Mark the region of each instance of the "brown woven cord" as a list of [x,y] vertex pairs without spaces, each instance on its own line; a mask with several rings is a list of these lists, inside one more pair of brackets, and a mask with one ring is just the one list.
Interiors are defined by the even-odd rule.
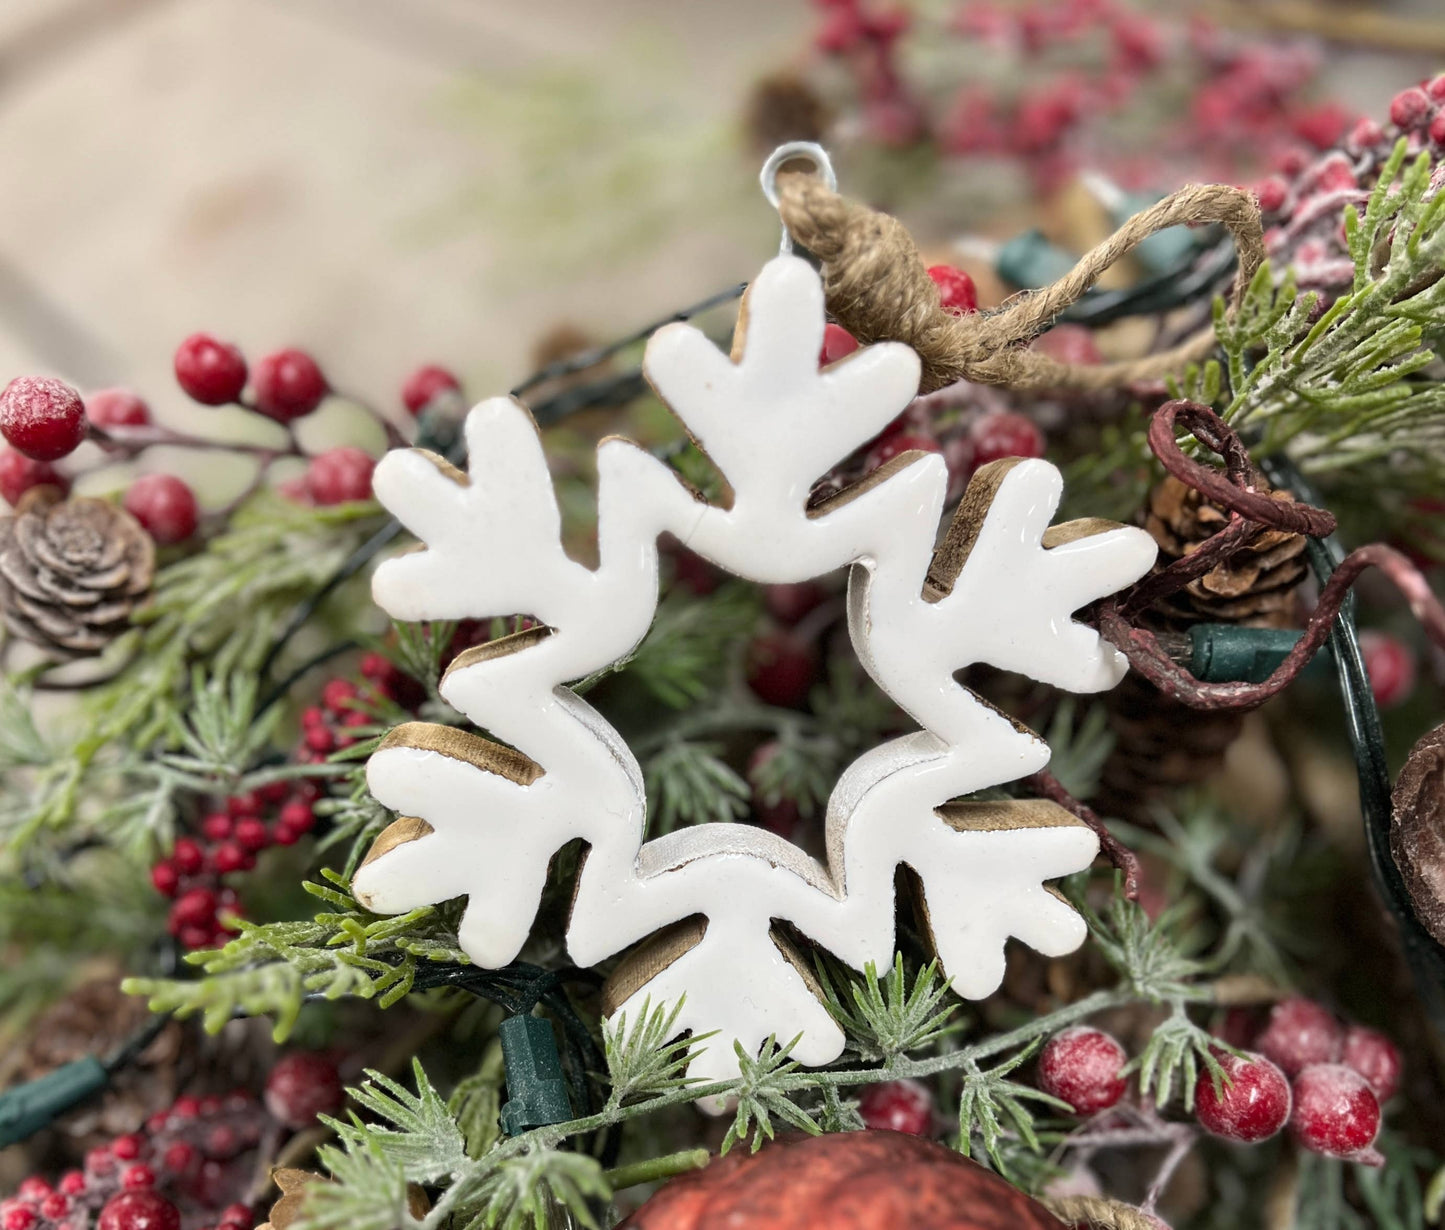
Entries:
[[996,311],[955,316],[941,308],[938,292],[907,229],[897,219],[841,197],[812,176],[791,176],[780,182],[780,213],[793,238],[821,259],[829,312],[862,343],[901,340],[918,352],[924,369],[919,391],[926,393],[961,380],[1018,388],[1104,389],[1178,373],[1186,363],[1206,357],[1216,343],[1211,326],[1170,350],[1119,363],[1067,364],[1025,347],[1108,270],[1151,234],[1175,225],[1224,224],[1233,234],[1239,258],[1232,300],[1236,305],[1265,257],[1258,204],[1250,192],[1224,185],[1188,185],[1131,218],[1116,233],[1085,255],[1068,274],[1047,287],[1015,298]]
[[1042,1201],[1050,1211],[1067,1223],[1090,1227],[1094,1230],[1160,1230],[1162,1222],[1133,1206],[1099,1197],[1081,1196],[1046,1198]]

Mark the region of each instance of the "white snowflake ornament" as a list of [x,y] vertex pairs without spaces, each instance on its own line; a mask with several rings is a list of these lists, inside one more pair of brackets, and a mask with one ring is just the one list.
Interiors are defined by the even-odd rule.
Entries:
[[[694,1058],[690,1074],[711,1080],[737,1075],[734,1039],[750,1054],[767,1038],[799,1039],[792,1055],[808,1066],[835,1060],[845,1039],[817,996],[808,965],[776,925],[781,921],[856,968],[892,960],[896,869],[904,864],[919,882],[930,937],[957,994],[980,999],[999,985],[1010,935],[1051,956],[1073,951],[1086,935],[1083,920],[1046,885],[1088,866],[1099,848],[1094,832],[1050,801],[955,801],[1044,768],[1049,748],[956,681],[957,670],[981,662],[1080,693],[1112,688],[1127,669],[1122,657],[1071,613],[1141,577],[1153,563],[1156,545],[1144,531],[1093,521],[1049,527],[1063,487],[1058,470],[1042,460],[996,461],[976,474],[939,548],[934,546],[949,476],[941,456],[913,453],[896,458],[820,506],[807,507],[814,482],[883,429],[916,394],[920,361],[907,346],[886,342],[819,369],[825,303],[817,272],[786,254],[768,263],[748,291],[731,359],[689,325],[670,324],[651,337],[643,364],[649,380],[721,472],[734,494],[727,508],[704,503],[669,468],[630,441],[609,438],[599,448],[599,560],[596,570],[578,565],[562,551],[559,514],[541,443],[527,409],[509,398],[482,402],[468,416],[469,474],[417,449],[389,453],[375,471],[375,493],[425,545],[378,568],[373,595],[393,617],[409,620],[531,615],[542,625],[460,654],[441,683],[445,699],[507,746],[450,727],[411,722],[391,732],[367,765],[372,794],[403,817],[380,837],[352,883],[359,902],[387,914],[466,895],[460,945],[480,966],[498,968],[515,959],[533,922],[551,856],[574,838],[587,844],[566,936],[571,959],[588,966],[631,949],[608,984],[608,1007],[635,1016],[645,1003],[684,1002],[676,1028],[717,1035]],[[920,726],[858,758],[836,783],[826,814],[826,863],[764,829],[705,823],[645,841],[646,799],[640,765],[617,732],[566,684],[625,657],[648,632],[658,601],[658,537],[666,531],[721,568],[758,583],[798,582],[849,566],[849,635],[868,673]]]

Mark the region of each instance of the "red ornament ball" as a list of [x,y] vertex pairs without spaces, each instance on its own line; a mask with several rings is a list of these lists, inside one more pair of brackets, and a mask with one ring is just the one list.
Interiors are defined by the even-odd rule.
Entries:
[[180,1230],[180,1216],[176,1206],[152,1190],[122,1192],[107,1202],[101,1210],[97,1224],[97,1230]]
[[1380,1104],[1386,1102],[1398,1091],[1403,1067],[1402,1055],[1390,1038],[1381,1032],[1364,1026],[1352,1025],[1345,1032],[1341,1053],[1341,1062],[1368,1080]]
[[977,291],[974,281],[968,273],[953,266],[940,264],[929,267],[926,272],[938,287],[941,307],[954,316],[977,311],[978,307]]
[[890,1130],[917,1136],[932,1136],[934,1121],[934,1105],[932,1096],[926,1085],[914,1080],[904,1079],[872,1084],[865,1087],[859,1098],[859,1112],[867,1128],[871,1130]]
[[309,415],[318,407],[329,391],[329,385],[315,360],[306,352],[292,347],[265,355],[257,364],[253,380],[257,408],[264,414],[280,422],[286,423]]
[[221,405],[237,401],[246,385],[247,365],[244,357],[237,347],[205,333],[196,333],[185,339],[178,348],[174,357],[174,370],[179,385],[193,400],[206,405]]
[[974,424],[971,434],[974,445],[974,467],[978,468],[991,462],[1009,457],[1038,458],[1044,453],[1044,436],[1038,427],[1025,416],[1010,412],[998,412],[983,416]]
[[1069,1104],[1076,1114],[1087,1115],[1112,1107],[1120,1101],[1127,1089],[1127,1079],[1121,1074],[1128,1058],[1123,1046],[1110,1034],[1090,1026],[1075,1026],[1053,1036],[1041,1051],[1038,1063],[1037,1084],[1041,1090]]
[[78,392],[60,380],[47,377],[18,377],[10,382],[0,394],[0,433],[16,449],[33,460],[41,462],[55,461],[71,453],[85,438],[87,425],[83,403]]
[[124,498],[124,506],[159,545],[169,545],[185,541],[195,533],[199,523],[199,507],[192,489],[182,480],[174,475],[158,473],[143,475],[132,484]]
[[48,463],[31,459],[16,449],[8,447],[0,450],[0,495],[12,506],[17,505],[23,495],[34,487],[43,486],[56,486],[64,493],[68,492],[70,485],[69,480]]
[[1365,1077],[1342,1063],[1311,1064],[1300,1072],[1293,1082],[1294,1109],[1290,1119],[1291,1132],[1301,1146],[1311,1151],[1331,1156],[1348,1158],[1361,1153],[1372,1145],[1378,1133],[1381,1118],[1378,1099]]
[[404,382],[401,391],[401,398],[408,411],[414,415],[420,415],[440,394],[460,391],[461,385],[456,376],[446,369],[435,365],[426,365],[413,372]]
[[785,708],[800,707],[807,698],[817,675],[817,656],[812,646],[788,632],[776,631],[757,636],[749,645],[746,660],[746,676],[749,687],[764,703]]
[[312,459],[306,474],[306,489],[317,505],[333,505],[351,501],[369,499],[372,493],[371,482],[375,461],[369,454],[354,446],[342,446],[327,450]]
[[1406,701],[1414,690],[1417,676],[1416,654],[1408,645],[1394,636],[1369,628],[1358,635],[1366,669],[1377,706],[1384,710]]
[[1284,1074],[1274,1063],[1260,1055],[1250,1054],[1242,1058],[1228,1053],[1216,1056],[1229,1081],[1216,1087],[1210,1073],[1204,1073],[1196,1087],[1194,1113],[1201,1125],[1214,1136],[1243,1143],[1254,1143],[1273,1137],[1288,1121],[1291,1109],[1290,1086]]
[[148,425],[152,421],[149,406],[141,397],[130,391],[118,388],[95,391],[84,399],[85,412],[90,422],[102,428],[140,426]]
[[1320,1004],[1302,997],[1289,997],[1274,1005],[1265,1028],[1255,1039],[1254,1048],[1279,1066],[1287,1076],[1293,1077],[1308,1065],[1334,1062],[1338,1058],[1342,1041],[1342,1030],[1336,1018]]
[[854,336],[840,325],[829,323],[825,325],[823,341],[819,358],[820,367],[836,362],[859,349],[859,344]]
[[279,1121],[290,1128],[299,1129],[311,1125],[319,1114],[333,1113],[341,1108],[344,1098],[344,1091],[335,1063],[324,1055],[312,1052],[292,1052],[281,1059],[272,1069],[266,1081],[264,1099],[267,1110]]

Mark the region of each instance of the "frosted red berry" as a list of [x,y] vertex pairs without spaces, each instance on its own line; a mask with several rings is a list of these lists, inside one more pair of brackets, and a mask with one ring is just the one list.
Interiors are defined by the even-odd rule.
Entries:
[[33,460],[43,462],[55,461],[71,453],[85,438],[88,426],[79,392],[59,380],[47,377],[18,377],[10,382],[0,394],[0,433],[17,450]]
[[1346,1030],[1341,1051],[1341,1062],[1364,1077],[1373,1089],[1380,1104],[1387,1102],[1398,1090],[1403,1067],[1402,1055],[1390,1038],[1381,1032],[1364,1026],[1352,1025]]
[[1286,1075],[1292,1077],[1308,1065],[1332,1062],[1338,1058],[1342,1039],[1342,1030],[1334,1015],[1317,1002],[1296,996],[1284,999],[1273,1006],[1264,1029],[1257,1036],[1254,1043],[1255,1049],[1279,1066]]
[[141,1163],[136,1163],[125,1168],[121,1175],[121,1183],[124,1190],[142,1190],[153,1188],[156,1182],[156,1175],[150,1167]]
[[40,1215],[34,1208],[23,1204],[12,1204],[5,1208],[3,1213],[0,1217],[0,1230],[32,1230],[39,1225]]
[[218,1224],[222,1227],[232,1226],[241,1227],[245,1230],[250,1230],[253,1219],[250,1207],[245,1204],[237,1202],[229,1205],[222,1211]]
[[934,1125],[934,1106],[932,1096],[926,1085],[910,1079],[906,1079],[866,1085],[860,1096],[858,1109],[866,1127],[873,1130],[888,1130],[922,1136],[932,1135]]
[[284,423],[307,416],[317,408],[329,392],[329,385],[315,360],[306,352],[293,347],[268,354],[257,362],[252,382],[257,409],[267,416]]
[[1383,709],[1394,707],[1409,698],[1414,689],[1417,676],[1417,665],[1415,652],[1397,637],[1369,628],[1358,635],[1366,669],[1377,706]]
[[250,861],[246,851],[237,841],[230,841],[219,844],[212,854],[211,859],[214,869],[222,875],[246,869]]
[[104,1147],[97,1147],[86,1152],[83,1164],[85,1174],[93,1178],[101,1178],[114,1173],[116,1166],[116,1159],[109,1149]]
[[87,1184],[84,1174],[78,1170],[72,1170],[64,1173],[56,1185],[57,1190],[61,1193],[68,1196],[74,1196],[82,1194],[86,1189]]
[[279,812],[278,818],[281,823],[294,830],[303,833],[308,831],[314,826],[314,814],[310,804],[300,800],[286,803]]
[[460,391],[461,385],[456,376],[445,368],[435,365],[426,365],[413,372],[404,382],[401,391],[401,398],[408,411],[414,415],[419,415],[441,394]]
[[117,388],[97,390],[84,398],[85,413],[91,423],[102,428],[144,426],[152,421],[149,406],[140,396],[128,390]]
[[1430,99],[1437,102],[1445,101],[1445,72],[1432,78],[1423,88]]
[[952,266],[939,264],[929,267],[926,272],[938,287],[941,307],[953,315],[960,315],[977,311],[978,303],[976,286],[971,276],[964,271]]
[[787,632],[779,631],[757,636],[749,645],[746,658],[746,680],[753,693],[767,704],[787,708],[799,707],[805,701],[817,676],[817,656],[812,646]]
[[17,449],[7,447],[0,450],[0,495],[12,506],[18,504],[22,496],[32,488],[44,485],[58,487],[63,494],[69,491],[70,482],[48,463],[35,460],[26,456]]
[[334,712],[349,710],[354,707],[354,702],[358,699],[360,692],[356,684],[346,679],[331,679],[323,686],[320,699],[323,707]]
[[1366,1078],[1343,1064],[1325,1063],[1306,1066],[1293,1081],[1294,1108],[1290,1118],[1291,1131],[1298,1143],[1310,1151],[1337,1157],[1351,1157],[1369,1148],[1379,1132],[1380,1109],[1377,1097]]
[[1282,209],[1286,202],[1288,194],[1288,186],[1280,176],[1271,176],[1255,187],[1255,194],[1261,211],[1265,213],[1273,213]]
[[132,1161],[140,1156],[143,1148],[143,1143],[139,1137],[134,1135],[126,1135],[116,1138],[110,1145],[111,1153],[118,1159],[124,1161]]
[[37,1203],[51,1194],[53,1190],[50,1184],[43,1178],[39,1176],[28,1176],[19,1183],[16,1190],[17,1199],[30,1203]]
[[108,1201],[102,1209],[97,1224],[97,1230],[179,1230],[181,1218],[176,1207],[155,1191],[126,1191]]
[[1037,1084],[1041,1090],[1068,1103],[1077,1114],[1088,1115],[1109,1108],[1120,1101],[1127,1089],[1127,1081],[1122,1073],[1128,1057],[1121,1044],[1107,1032],[1088,1026],[1075,1026],[1055,1035],[1044,1045],[1038,1061]]
[[70,1209],[70,1202],[66,1196],[57,1192],[45,1197],[38,1206],[38,1210],[42,1218],[51,1221],[57,1221],[66,1216]]
[[1389,111],[1391,122],[1402,129],[1414,127],[1423,122],[1431,109],[1430,98],[1422,88],[1414,87],[1402,91],[1394,96],[1390,104]]
[[158,544],[167,545],[183,542],[194,534],[199,523],[199,507],[194,493],[184,481],[174,475],[158,473],[144,475],[137,479],[127,491],[123,501],[126,511],[136,518]]
[[1272,1062],[1259,1054],[1248,1054],[1243,1057],[1221,1052],[1217,1058],[1228,1080],[1220,1082],[1217,1088],[1210,1072],[1202,1075],[1195,1091],[1195,1115],[1202,1126],[1213,1135],[1243,1143],[1255,1143],[1273,1137],[1288,1121],[1291,1109],[1291,1091],[1286,1075]]
[[350,446],[342,446],[325,451],[312,459],[306,474],[307,491],[316,504],[325,506],[351,501],[369,499],[372,493],[371,481],[375,460],[361,449]]
[[186,891],[172,906],[170,917],[171,925],[178,927],[210,926],[214,921],[217,904],[215,894],[208,889],[198,888]]
[[202,832],[209,839],[213,841],[220,841],[230,837],[233,831],[234,822],[231,816],[223,812],[216,812],[208,815],[202,820]]
[[257,817],[244,817],[237,821],[234,832],[236,842],[246,851],[255,852],[265,848],[269,843],[269,837],[265,824]]
[[1009,457],[1037,458],[1044,454],[1044,437],[1039,428],[1025,416],[1010,412],[998,412],[983,416],[974,424],[971,435],[974,446],[973,465],[977,468],[994,461]]
[[1033,349],[1061,363],[1079,365],[1097,364],[1104,360],[1092,330],[1082,325],[1070,324],[1061,324],[1050,329],[1037,337],[1032,344]]
[[194,839],[183,837],[177,840],[172,852],[172,859],[178,871],[183,875],[195,875],[203,869],[205,858],[201,846]]
[[272,1069],[266,1081],[264,1099],[267,1110],[278,1120],[289,1127],[300,1129],[312,1123],[319,1114],[333,1113],[340,1108],[344,1099],[344,1093],[336,1064],[324,1055],[311,1052],[294,1052],[283,1057]]
[[184,1141],[177,1141],[167,1146],[162,1156],[162,1165],[167,1172],[173,1174],[183,1174],[190,1170],[197,1160],[198,1154],[193,1145]]
[[164,896],[174,896],[179,889],[180,875],[174,864],[168,860],[164,860],[151,867],[150,877],[153,887]]
[[1431,141],[1437,145],[1445,144],[1445,109],[1433,116],[1428,129],[1428,134]]
[[819,358],[820,367],[836,362],[859,349],[859,344],[852,334],[841,326],[833,323],[825,324],[823,340]]
[[174,354],[174,369],[178,384],[195,401],[208,405],[221,405],[237,401],[245,387],[247,376],[247,364],[239,348],[205,333],[196,333],[185,339]]

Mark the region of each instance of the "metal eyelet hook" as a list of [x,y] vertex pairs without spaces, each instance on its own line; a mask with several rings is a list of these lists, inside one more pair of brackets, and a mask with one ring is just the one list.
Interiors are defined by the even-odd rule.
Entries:
[[[816,142],[796,141],[778,146],[766,160],[760,172],[760,183],[766,199],[775,209],[779,209],[780,201],[777,184],[777,173],[785,163],[795,160],[807,160],[812,162],[818,174],[830,191],[837,191],[837,178],[827,151]],[[793,252],[793,241],[787,226],[783,223],[779,252],[785,255]]]

